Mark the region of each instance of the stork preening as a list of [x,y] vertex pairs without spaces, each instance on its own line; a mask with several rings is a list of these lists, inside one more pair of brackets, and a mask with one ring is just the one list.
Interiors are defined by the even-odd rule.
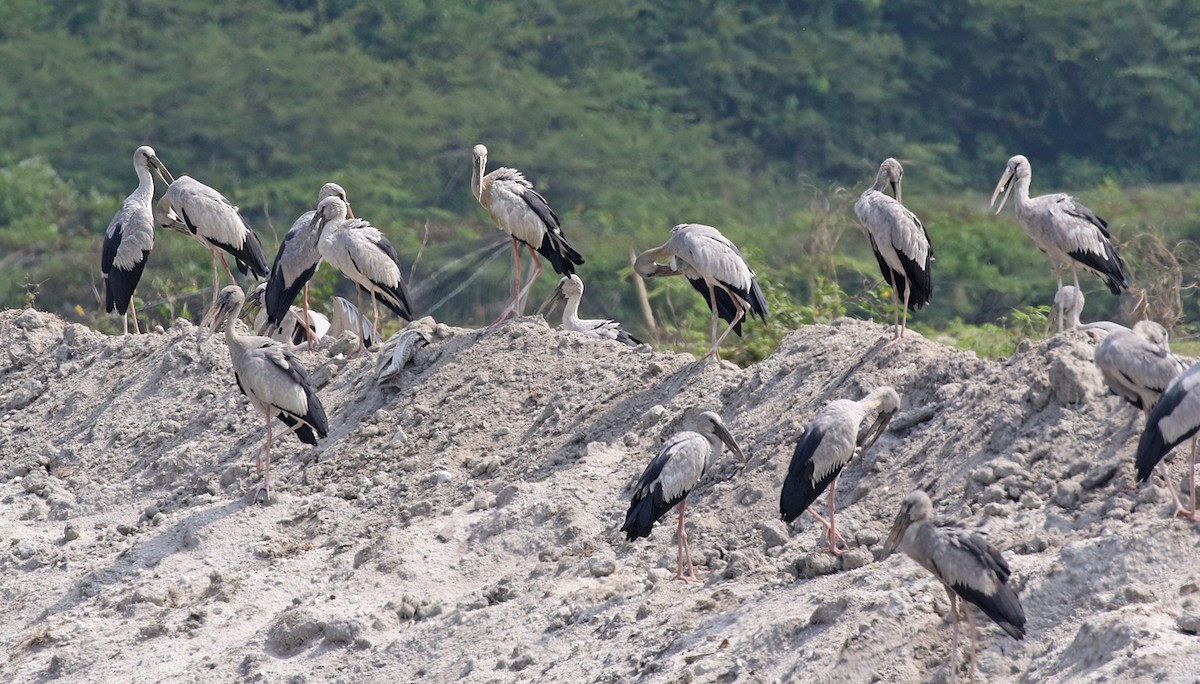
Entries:
[[213,297],[216,302],[219,286],[219,278],[216,264],[219,259],[231,281],[237,283],[225,259],[224,253],[234,256],[239,273],[263,277],[268,276],[268,266],[258,237],[241,216],[238,208],[216,190],[186,175],[175,179],[157,205],[156,218],[162,226],[193,237],[209,250],[213,274]]
[[[303,443],[314,445],[328,434],[328,420],[324,409],[305,371],[288,349],[268,338],[242,335],[238,329],[238,317],[244,302],[244,294],[239,286],[231,285],[223,289],[200,325],[202,329],[213,330],[222,322],[238,389],[249,399],[252,406],[266,418],[266,440],[256,452],[256,468],[263,478],[263,489],[266,500],[270,500],[270,455],[273,441],[294,432]],[[272,417],[278,417],[289,429],[276,437],[273,433]]]
[[1015,211],[1020,225],[1050,260],[1052,271],[1058,278],[1058,289],[1062,289],[1062,271],[1069,267],[1072,273],[1075,289],[1079,289],[1077,269],[1081,268],[1102,278],[1112,293],[1118,295],[1129,287],[1128,269],[1112,243],[1106,222],[1071,196],[1061,193],[1030,197],[1031,165],[1024,156],[1018,155],[1010,159],[994,191],[991,201],[992,206],[1003,191],[1004,195],[996,212],[1001,211],[1016,184]]
[[139,146],[133,156],[133,165],[139,181],[137,188],[123,202],[107,227],[102,248],[101,265],[105,287],[105,309],[109,314],[115,310],[123,315],[123,335],[128,333],[129,311],[132,307],[135,333],[140,333],[136,310],[132,298],[154,243],[153,193],[154,189],[153,170],[166,186],[174,180],[150,146]]
[[[556,273],[565,276],[573,274],[575,266],[584,264],[584,258],[567,242],[558,217],[541,195],[533,189],[533,185],[516,169],[500,167],[485,175],[488,149],[480,143],[473,147],[472,194],[489,213],[496,226],[511,237],[514,265],[514,299],[512,304],[502,312],[497,322],[504,320],[510,313],[521,317],[524,298],[543,270],[537,253],[546,257]],[[520,285],[520,258],[518,242],[526,244],[536,270],[524,287]]]
[[1143,320],[1135,324],[1132,331],[1118,330],[1109,333],[1097,346],[1094,352],[1094,362],[1101,372],[1109,390],[1142,411],[1148,419],[1152,408],[1173,379],[1185,371],[1186,366],[1179,358],[1170,352],[1166,328],[1153,321]]
[[[877,440],[900,407],[900,397],[892,387],[884,386],[875,389],[861,400],[834,400],[820,411],[798,441],[780,495],[780,513],[783,521],[791,523],[807,509],[824,526],[829,544],[828,550],[835,555],[842,553],[837,547],[837,539],[843,539],[836,529],[834,514],[837,477],[854,456],[863,452]],[[828,488],[828,520],[808,508]],[[876,416],[870,425],[863,427],[862,423],[872,412]]]
[[1147,481],[1155,467],[1174,447],[1191,438],[1192,442],[1189,486],[1191,508],[1185,508],[1178,497],[1177,488],[1164,476],[1176,507],[1173,515],[1196,521],[1196,491],[1195,487],[1196,435],[1200,428],[1200,364],[1195,364],[1176,377],[1163,392],[1147,418],[1145,430],[1140,438],[1136,454],[1137,482]]
[[602,319],[579,319],[578,314],[578,307],[584,291],[584,284],[577,274],[562,277],[554,293],[566,299],[562,321],[563,329],[581,333],[591,339],[614,340],[630,346],[639,346],[642,342],[623,329],[617,321]]
[[[706,410],[695,418],[694,431],[682,431],[671,436],[643,472],[637,483],[621,531],[626,533],[628,542],[650,535],[653,524],[677,504],[679,508],[677,563],[677,579],[692,582],[700,582],[690,556],[684,524],[686,498],[720,455],[723,443],[745,463],[746,457],[718,414]],[[684,575],[683,566],[686,557],[688,573]]]
[[[1009,635],[1018,640],[1024,639],[1026,618],[1017,593],[1008,583],[1011,572],[1001,553],[978,534],[947,523],[932,521],[933,506],[925,492],[917,490],[905,497],[880,557],[881,562],[899,548],[910,558],[933,574],[943,585],[948,595],[953,626],[952,667],[952,682],[957,671],[957,653],[959,638],[958,597],[980,609]],[[963,606],[972,632],[970,671],[973,679],[977,644],[974,618],[968,606]]]
[[[891,287],[897,339],[902,338],[906,328],[908,310],[917,311],[928,303],[932,292],[931,267],[933,253],[927,232],[919,219],[901,203],[901,184],[903,169],[900,163],[892,157],[882,162],[872,186],[862,193],[855,205],[855,212],[860,222],[866,230],[883,276]],[[895,197],[889,197],[883,190],[890,185]]]
[[[266,285],[265,298],[266,324],[274,328],[280,328],[298,294],[303,291],[303,320],[309,320],[308,283],[318,268],[321,258],[318,246],[320,235],[317,224],[314,220],[317,212],[314,208],[301,214],[286,233],[275,257]],[[329,197],[336,197],[347,203],[347,219],[354,217],[344,189],[336,183],[326,183],[319,190],[317,204]],[[304,326],[310,333],[308,338],[310,349],[317,347],[317,338],[311,335],[311,326]],[[264,334],[267,330],[261,327],[257,333]]]
[[318,232],[321,236],[318,247],[321,256],[355,284],[359,297],[359,307],[361,311],[361,290],[365,288],[372,297],[374,330],[379,330],[379,302],[405,320],[412,321],[413,310],[404,284],[398,255],[390,242],[380,231],[365,220],[357,218],[348,219],[348,204],[338,197],[328,197],[320,202],[313,221],[319,223]]
[[[713,227],[700,224],[680,224],[673,227],[671,238],[661,246],[643,252],[635,259],[634,270],[643,278],[660,276],[683,275],[706,299],[712,312],[711,337],[712,344],[704,358],[719,359],[719,346],[731,330],[741,337],[741,324],[748,311],[757,316],[765,323],[768,315],[767,305],[754,273],[736,246]],[[718,336],[718,316],[730,325]],[[665,265],[656,263],[659,259],[669,259],[669,264]]]

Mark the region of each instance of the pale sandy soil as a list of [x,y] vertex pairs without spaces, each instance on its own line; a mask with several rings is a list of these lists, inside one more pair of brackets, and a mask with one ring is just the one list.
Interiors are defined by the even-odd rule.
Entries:
[[[981,615],[980,681],[1193,682],[1200,673],[1200,529],[1168,518],[1170,497],[1162,486],[1134,487],[1132,458],[1142,416],[1103,390],[1086,337],[1067,335],[1024,346],[1007,362],[986,361],[918,337],[888,346],[883,328],[851,319],[795,331],[766,362],[743,369],[577,337],[532,318],[480,332],[439,326],[396,385],[376,385],[374,356],[331,356],[349,345],[299,355],[318,380],[331,435],[314,449],[289,438],[276,449],[275,498],[269,506],[251,503],[258,481],[252,460],[263,426],[236,389],[221,336],[196,347],[194,326],[181,320],[165,333],[114,339],[36,311],[0,312],[0,681],[141,682],[908,682],[948,679],[948,600],[937,581],[904,556],[874,561],[904,493],[930,486],[938,512],[982,529],[1008,558],[1029,619],[1027,639],[1014,642]],[[837,563],[821,551],[820,528],[805,516],[790,529],[778,520],[778,492],[799,432],[829,399],[860,396],[882,383],[899,390],[904,408],[873,449],[845,470],[838,491],[839,523],[854,548]],[[751,459],[742,471],[727,453],[688,500],[689,534],[704,585],[669,581],[674,560],[673,515],[646,540],[628,544],[618,532],[635,478],[686,412],[718,410]],[[1178,483],[1186,454],[1175,454],[1167,470]]]

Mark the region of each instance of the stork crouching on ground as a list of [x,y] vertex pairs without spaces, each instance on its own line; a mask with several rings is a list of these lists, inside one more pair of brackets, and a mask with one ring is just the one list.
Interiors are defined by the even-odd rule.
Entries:
[[1186,366],[1179,358],[1170,352],[1167,330],[1156,322],[1147,320],[1137,322],[1131,331],[1120,329],[1110,332],[1094,349],[1094,362],[1099,369],[1109,390],[1142,411],[1147,419],[1156,402],[1175,377],[1184,372]]
[[[906,329],[908,310],[917,311],[928,303],[932,292],[931,265],[933,254],[927,232],[918,218],[901,203],[901,183],[903,168],[897,160],[888,157],[880,166],[873,185],[864,192],[855,205],[855,213],[866,230],[883,276],[891,287],[897,339],[902,338]],[[896,198],[888,197],[883,191],[890,185]]]
[[[1009,635],[1018,640],[1024,639],[1026,618],[1017,593],[1008,583],[1011,572],[1001,553],[978,534],[946,523],[938,523],[931,519],[934,507],[925,492],[918,490],[905,497],[880,557],[881,562],[899,548],[909,557],[934,575],[943,585],[949,597],[953,629],[952,663],[951,678],[952,682],[957,672],[957,652],[959,640],[957,597],[978,607]],[[977,638],[973,616],[968,606],[964,607],[972,633],[970,672],[974,678]]]
[[[650,535],[653,524],[677,504],[679,508],[677,566],[676,579],[692,582],[700,582],[694,570],[684,526],[686,498],[720,455],[724,444],[745,462],[746,458],[720,417],[715,412],[705,411],[695,418],[695,431],[685,431],[673,434],[643,472],[637,483],[621,531],[626,533],[628,542]],[[686,557],[688,573],[684,575],[683,566]]]
[[[756,315],[765,323],[768,315],[767,305],[754,273],[736,246],[713,227],[700,224],[679,224],[673,228],[670,240],[660,246],[641,253],[635,260],[634,271],[643,278],[676,275],[683,275],[706,299],[712,311],[711,346],[704,358],[718,360],[720,344],[731,331],[741,336],[741,324],[748,311]],[[718,316],[728,322],[729,326],[718,336]],[[661,259],[670,260],[667,266],[655,262]]]
[[[840,538],[835,525],[835,498],[837,477],[854,456],[863,452],[877,440],[900,407],[900,397],[892,387],[884,386],[874,390],[861,400],[834,400],[819,412],[797,443],[780,495],[780,515],[785,522],[791,523],[813,504],[828,487],[828,521],[814,511],[809,511],[825,528],[831,554],[840,555],[836,540]],[[864,429],[861,424],[870,413],[876,413],[874,421]]]
[[563,297],[566,301],[563,313],[562,324],[564,329],[580,333],[592,339],[613,340],[635,347],[643,343],[621,327],[617,321],[602,319],[579,319],[578,309],[584,290],[584,284],[578,275],[572,274],[561,279],[555,291],[556,295]]
[[[293,432],[305,444],[316,445],[317,439],[327,437],[329,420],[305,370],[287,348],[269,338],[241,335],[238,329],[238,319],[244,300],[244,294],[238,285],[230,285],[221,291],[218,298],[201,323],[201,330],[215,330],[219,323],[224,323],[226,339],[238,388],[249,400],[253,407],[266,418],[266,440],[256,452],[256,469],[263,477],[263,489],[266,501],[270,500],[270,454],[273,441]],[[277,436],[273,434],[272,417],[278,417],[289,429]]]
[[153,170],[166,186],[173,182],[171,174],[159,160],[153,148],[141,145],[135,152],[133,158],[134,169],[139,181],[138,186],[124,201],[108,225],[102,247],[101,267],[105,284],[106,312],[118,311],[123,317],[123,334],[128,334],[129,313],[132,308],[135,333],[141,333],[132,299],[154,242],[153,193],[154,189]]
[[[543,270],[537,255],[539,252],[549,260],[554,271],[564,276],[573,275],[575,266],[584,264],[584,258],[567,242],[558,217],[541,195],[533,189],[533,185],[516,169],[500,167],[485,175],[488,151],[484,145],[478,144],[473,147],[472,194],[489,213],[496,226],[511,237],[514,263],[514,300],[501,314],[496,323],[504,320],[511,314],[521,317],[524,298]],[[528,249],[536,270],[524,287],[520,283],[520,256],[518,243],[524,243]]]

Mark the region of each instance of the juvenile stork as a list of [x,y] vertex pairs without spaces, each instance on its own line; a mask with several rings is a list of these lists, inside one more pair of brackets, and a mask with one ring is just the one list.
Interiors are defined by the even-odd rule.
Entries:
[[267,312],[264,305],[267,283],[260,283],[246,298],[246,309],[257,308],[251,328],[260,334],[287,345],[297,346],[308,342],[308,348],[312,351],[314,341],[318,346],[320,341],[329,331],[331,323],[328,317],[316,311],[306,311],[296,306],[289,307],[289,313],[279,325],[269,325],[267,319]]
[[1114,295],[1119,294],[1129,288],[1128,270],[1111,241],[1106,222],[1072,197],[1063,193],[1059,193],[1030,198],[1031,165],[1022,154],[1010,159],[994,191],[991,201],[992,206],[1003,191],[1004,195],[996,212],[1001,212],[1015,183],[1016,190],[1015,209],[1019,223],[1036,244],[1049,258],[1052,271],[1058,278],[1058,288],[1062,289],[1062,271],[1069,267],[1072,272],[1075,288],[1079,290],[1078,269],[1082,268],[1101,277]]
[[[650,535],[653,524],[678,503],[679,508],[677,566],[677,579],[689,582],[701,582],[694,570],[684,526],[686,497],[697,485],[706,472],[721,454],[723,442],[745,463],[746,458],[720,417],[715,412],[705,411],[695,418],[695,431],[682,431],[671,436],[643,472],[637,483],[621,531],[626,533],[628,542]],[[689,574],[684,575],[683,564],[686,557]]]
[[[266,286],[264,299],[267,325],[276,329],[280,328],[298,294],[303,291],[303,320],[309,320],[308,282],[318,269],[321,258],[318,248],[319,232],[315,221],[316,209],[301,214],[286,233],[275,257]],[[325,183],[318,192],[318,204],[328,197],[336,197],[347,203],[347,218],[354,218],[352,210],[346,198],[345,190],[337,183]],[[309,349],[317,347],[317,339],[312,334],[311,326],[303,326],[308,333]],[[258,334],[264,334],[267,330],[261,327]]]
[[1081,323],[1080,319],[1085,303],[1085,298],[1082,291],[1070,285],[1063,285],[1056,294],[1050,316],[1047,321],[1046,330],[1048,331],[1051,320],[1057,315],[1059,322],[1059,332],[1063,331],[1063,319],[1065,315],[1069,330],[1087,331],[1095,333],[1099,340],[1115,332],[1132,333],[1131,329],[1123,325],[1109,321],[1095,321],[1088,323]]
[[[836,530],[834,514],[837,477],[854,456],[863,452],[876,441],[900,407],[900,397],[892,387],[884,386],[874,390],[861,400],[834,400],[822,409],[803,434],[796,446],[780,495],[780,513],[783,520],[790,524],[807,509],[824,526],[829,544],[828,550],[835,555],[842,554],[835,541],[842,537]],[[808,508],[828,488],[828,520]],[[861,427],[864,420],[871,412],[877,415],[868,427]]]
[[154,243],[154,230],[153,201],[154,181],[150,171],[154,171],[166,186],[174,179],[149,145],[136,148],[133,158],[133,165],[139,181],[138,186],[123,202],[108,225],[102,247],[101,266],[105,284],[106,312],[110,313],[116,310],[123,315],[123,334],[128,334],[129,311],[132,307],[135,333],[140,333],[136,310],[131,299]]
[[216,263],[219,258],[230,280],[237,283],[223,255],[218,253],[218,249],[234,257],[239,271],[243,275],[250,273],[259,278],[268,276],[268,269],[259,238],[241,216],[238,208],[216,190],[186,175],[175,179],[157,205],[156,218],[162,226],[193,237],[209,250],[213,273],[213,296],[215,301],[218,293],[219,281]]
[[263,489],[266,500],[270,500],[270,457],[271,447],[276,438],[273,433],[272,416],[277,417],[289,427],[279,438],[293,432],[305,444],[316,445],[317,439],[327,437],[328,420],[324,409],[304,369],[287,348],[268,338],[257,336],[243,336],[238,329],[238,319],[245,297],[239,286],[231,285],[223,289],[201,323],[202,330],[216,330],[218,323],[224,323],[226,339],[238,388],[249,400],[252,406],[266,418],[266,440],[256,452],[256,469],[263,477]]
[[[567,242],[558,217],[541,195],[533,189],[533,185],[516,169],[500,167],[484,175],[488,151],[484,145],[478,144],[473,147],[472,194],[489,213],[496,226],[511,237],[514,263],[514,302],[501,315],[497,322],[504,320],[511,313],[517,316],[522,314],[523,299],[543,270],[537,252],[548,258],[555,272],[565,276],[574,273],[575,266],[584,264],[584,258]],[[518,242],[526,244],[536,270],[524,288],[520,284],[520,259]]]
[[1101,372],[1109,390],[1142,411],[1147,418],[1156,402],[1172,380],[1187,368],[1177,356],[1170,352],[1167,330],[1154,321],[1144,320],[1136,323],[1131,331],[1117,330],[1108,334],[1096,347],[1094,353],[1094,362]]
[[[754,273],[736,246],[713,227],[700,224],[680,224],[673,227],[671,239],[660,246],[641,253],[635,260],[634,269],[643,278],[660,276],[683,275],[706,299],[712,311],[711,336],[712,344],[705,358],[719,359],[719,346],[731,330],[740,336],[742,321],[748,310],[766,323],[768,313],[767,305]],[[718,315],[730,325],[718,337],[717,324]],[[669,259],[669,265],[655,263],[661,259]]]
[[1144,482],[1148,480],[1155,467],[1174,447],[1192,437],[1192,443],[1189,487],[1190,495],[1190,509],[1183,506],[1173,485],[1168,481],[1168,488],[1177,507],[1173,515],[1196,521],[1196,492],[1195,487],[1196,435],[1200,428],[1200,364],[1195,364],[1179,375],[1169,384],[1150,412],[1136,452],[1137,482]]
[[621,327],[620,323],[612,320],[596,319],[579,319],[578,314],[578,307],[584,291],[584,284],[577,274],[562,277],[554,293],[566,299],[563,315],[562,324],[564,329],[581,333],[591,339],[614,340],[630,346],[638,346],[643,343],[635,338]]
[[355,284],[361,309],[361,290],[365,288],[372,297],[374,317],[373,328],[378,331],[379,302],[406,321],[412,321],[413,310],[404,284],[398,255],[390,242],[380,231],[365,220],[356,218],[348,219],[348,205],[339,197],[328,197],[320,202],[313,221],[318,224],[318,233],[321,237],[318,246],[321,256]]
[[[933,253],[927,232],[919,219],[901,203],[901,183],[903,168],[895,158],[887,158],[880,165],[873,185],[862,193],[855,205],[855,212],[860,222],[866,230],[883,276],[891,287],[897,340],[905,333],[908,310],[917,311],[928,303],[932,292],[931,265]],[[895,197],[889,197],[883,190],[890,185]],[[903,318],[901,318],[901,291],[903,291]]]
[[[940,523],[931,520],[933,510],[931,501],[924,491],[917,490],[905,497],[880,557],[881,562],[899,548],[913,560],[933,574],[943,585],[949,597],[953,624],[952,681],[957,671],[957,652],[959,640],[957,597],[978,607],[1009,635],[1018,640],[1024,639],[1026,618],[1017,593],[1008,583],[1011,572],[1003,556],[980,535],[944,522]],[[973,615],[967,606],[963,606],[972,630],[971,675],[973,679],[975,669],[976,637]]]

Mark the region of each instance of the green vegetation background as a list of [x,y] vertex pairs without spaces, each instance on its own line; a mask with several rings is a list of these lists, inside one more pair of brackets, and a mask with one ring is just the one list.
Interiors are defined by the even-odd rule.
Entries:
[[[386,231],[412,269],[417,308],[451,324],[477,325],[496,317],[510,283],[509,252],[468,190],[471,145],[488,144],[492,163],[522,169],[562,216],[568,237],[586,257],[584,316],[611,316],[659,343],[699,346],[707,331],[707,308],[683,281],[648,283],[660,332],[646,331],[630,279],[629,252],[661,244],[677,222],[714,224],[742,247],[763,280],[776,316],[769,331],[750,323],[738,359],[761,358],[790,326],[846,314],[881,319],[890,312],[885,289],[851,206],[886,155],[905,162],[905,203],[924,219],[935,248],[933,303],[913,318],[918,329],[991,354],[1004,354],[1020,336],[1039,333],[1055,288],[1045,259],[1019,230],[1009,208],[997,218],[986,205],[1007,157],[1022,152],[1034,163],[1033,193],[1069,190],[1107,219],[1132,269],[1137,291],[1118,299],[1088,276],[1086,319],[1150,315],[1189,333],[1200,317],[1189,291],[1195,280],[1200,134],[1200,4],[1185,2],[995,0],[785,3],[702,0],[533,0],[510,2],[299,0],[96,0],[6,0],[0,44],[0,307],[36,306],[111,332],[120,322],[102,313],[99,244],[112,212],[136,183],[130,159],[138,144],[152,144],[172,173],[191,175],[221,190],[240,207],[272,256],[281,236],[327,180],[345,185],[356,212]],[[143,277],[138,300],[153,323],[198,313],[210,301],[208,256],[193,240],[161,233]],[[327,267],[316,278],[321,295],[347,290]],[[535,303],[554,286],[548,274],[534,291]]]

